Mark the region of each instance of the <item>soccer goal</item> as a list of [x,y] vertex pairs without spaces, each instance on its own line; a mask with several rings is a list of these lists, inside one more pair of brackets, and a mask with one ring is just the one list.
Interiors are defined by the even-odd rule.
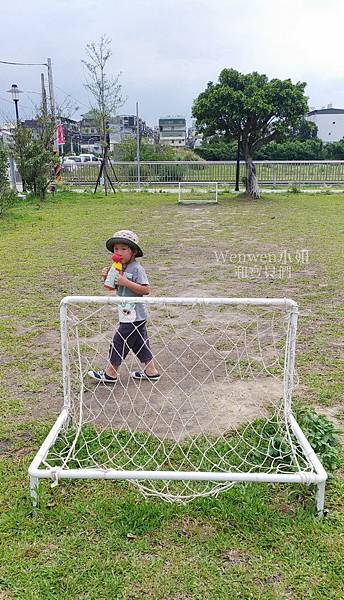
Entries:
[[155,495],[167,501],[185,502],[201,496],[214,496],[240,482],[295,482],[317,485],[317,510],[323,512],[326,473],[294,417],[292,409],[292,394],[296,379],[294,364],[298,309],[295,302],[287,299],[209,298],[136,298],[133,302],[146,304],[150,314],[147,324],[151,349],[161,376],[159,381],[134,380],[130,373],[141,367],[135,354],[130,352],[122,364],[116,384],[99,383],[89,378],[88,371],[103,368],[108,364],[109,348],[118,323],[118,310],[126,299],[107,296],[72,296],[62,299],[61,306],[62,365],[64,398],[60,414],[29,468],[31,495],[35,504],[38,498],[38,483],[41,478],[51,479],[53,486],[63,479],[95,479],[128,480],[146,495]]
[[197,205],[218,204],[218,182],[179,182],[178,189],[178,204],[185,205]]

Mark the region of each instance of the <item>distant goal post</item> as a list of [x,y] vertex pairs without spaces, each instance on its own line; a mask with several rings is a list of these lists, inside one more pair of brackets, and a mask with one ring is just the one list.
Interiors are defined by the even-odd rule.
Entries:
[[203,205],[216,204],[218,203],[219,187],[218,182],[188,182],[184,181],[178,183],[178,204],[183,205]]
[[158,382],[134,381],[131,375],[138,366],[136,355],[129,353],[121,366],[117,383],[113,386],[96,383],[88,378],[88,371],[107,365],[109,346],[118,324],[118,308],[129,299],[111,296],[68,296],[61,301],[62,364],[64,399],[60,414],[29,468],[31,496],[36,504],[39,479],[49,479],[56,485],[60,479],[95,479],[128,480],[147,496],[156,496],[168,501],[185,502],[201,496],[214,496],[240,482],[310,483],[317,484],[317,511],[322,515],[327,474],[294,417],[292,407],[295,370],[295,348],[298,312],[297,304],[291,299],[146,297],[130,299],[136,305],[145,304],[149,310],[148,331],[155,362],[162,376]]

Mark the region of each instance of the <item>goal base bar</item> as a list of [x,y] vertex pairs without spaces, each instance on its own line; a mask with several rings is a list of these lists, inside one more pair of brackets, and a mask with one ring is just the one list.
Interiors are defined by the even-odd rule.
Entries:
[[66,407],[60,414],[44,442],[39,449],[28,470],[31,481],[31,495],[35,505],[37,501],[37,488],[39,479],[51,479],[55,481],[62,479],[119,480],[171,480],[180,481],[184,480],[193,481],[274,483],[291,483],[314,484],[318,485],[317,500],[318,513],[322,515],[324,504],[324,487],[327,477],[326,472],[294,417],[290,414],[290,424],[297,439],[301,446],[308,461],[314,469],[313,473],[302,471],[298,473],[264,473],[210,472],[184,471],[180,472],[170,471],[130,471],[110,469],[105,470],[99,469],[70,469],[56,468],[44,469],[40,468],[50,449],[54,445],[59,433],[68,419],[68,411]]

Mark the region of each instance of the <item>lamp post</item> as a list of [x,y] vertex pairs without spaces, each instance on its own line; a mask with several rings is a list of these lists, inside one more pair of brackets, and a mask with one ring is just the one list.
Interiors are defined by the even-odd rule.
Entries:
[[78,152],[78,144],[80,136],[79,134],[76,134],[71,136],[71,154],[75,154],[74,153],[73,139],[77,138],[76,139],[77,141],[76,144],[76,152]]
[[89,150],[90,143],[91,141],[93,146],[95,141],[94,138],[95,137],[90,137],[92,138],[88,138],[87,141],[87,147],[88,153],[90,149]]
[[14,101],[15,105],[16,120],[17,126],[19,123],[19,114],[18,110],[19,94],[23,92],[17,88],[19,87],[15,84],[12,84],[11,89],[7,91],[10,93],[11,93],[13,101]]
[[239,187],[240,169],[240,147],[241,135],[240,133],[238,137],[237,148],[236,168],[236,178],[235,191],[239,191]]

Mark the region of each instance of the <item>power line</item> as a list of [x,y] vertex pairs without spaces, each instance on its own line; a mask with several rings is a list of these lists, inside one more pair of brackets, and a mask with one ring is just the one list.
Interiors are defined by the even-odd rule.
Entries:
[[86,107],[87,108],[89,108],[89,105],[87,105],[79,100],[74,96],[72,94],[68,93],[64,90],[61,88],[57,86],[55,86],[56,88],[57,89],[64,93],[66,96],[71,98],[77,102],[77,103],[82,105]]
[[13,101],[8,100],[7,98],[2,98],[0,95],[0,100],[1,100],[8,103],[12,104]]
[[3,64],[15,65],[26,66],[49,66],[45,63],[24,63],[18,62],[4,61],[0,60],[0,63]]
[[[12,104],[13,101],[11,100],[6,99],[8,98],[4,98],[0,96],[0,100],[10,104]],[[27,105],[20,103],[20,106],[26,108],[28,110],[32,110]]]

